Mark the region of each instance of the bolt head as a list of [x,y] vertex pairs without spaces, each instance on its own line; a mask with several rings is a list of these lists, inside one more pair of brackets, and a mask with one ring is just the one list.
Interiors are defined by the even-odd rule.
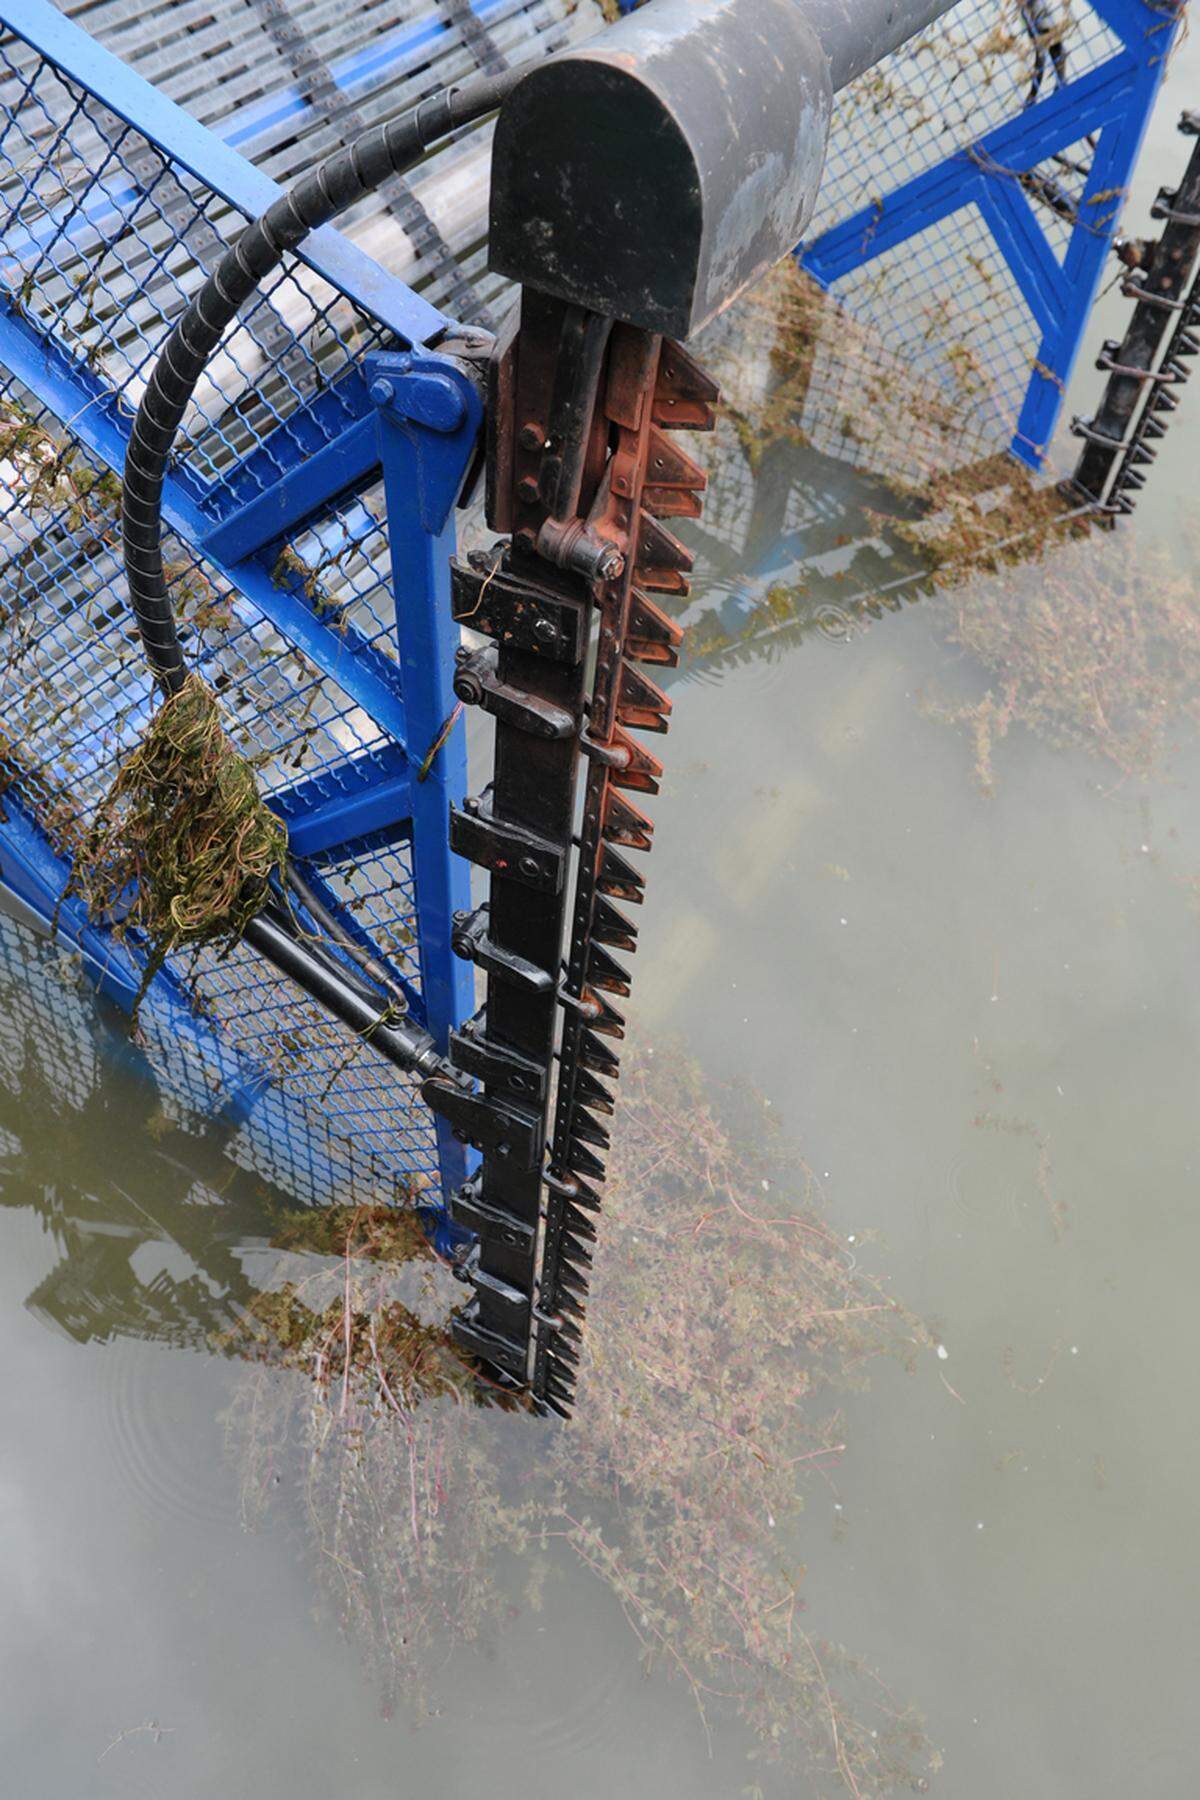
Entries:
[[550,642],[556,639],[559,635],[557,627],[547,618],[540,618],[535,622],[533,627],[534,635],[543,642]]
[[518,485],[518,495],[521,500],[527,503],[535,503],[539,497],[539,484],[534,477],[527,475],[521,479]]
[[529,451],[541,451],[545,445],[545,438],[543,429],[536,423],[531,421],[524,424],[520,429],[518,439],[521,447]]
[[370,398],[377,406],[385,406],[390,404],[394,398],[395,392],[394,384],[389,379],[381,377],[372,382],[369,391]]
[[540,867],[536,858],[530,855],[526,855],[520,859],[519,866],[521,873],[530,878],[536,877],[540,871]]

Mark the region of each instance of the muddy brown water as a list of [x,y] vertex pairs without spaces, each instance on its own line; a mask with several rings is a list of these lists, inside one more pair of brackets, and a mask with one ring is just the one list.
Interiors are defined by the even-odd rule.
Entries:
[[[797,628],[744,654],[695,659],[679,682],[631,1025],[642,1050],[667,1056],[683,1040],[710,1082],[747,1078],[806,1156],[829,1229],[931,1332],[912,1364],[878,1361],[866,1387],[839,1395],[845,1450],[803,1480],[804,1512],[787,1526],[812,1641],[846,1647],[921,1716],[941,1770],[921,1750],[899,1782],[962,1800],[1172,1798],[1197,1787],[1193,1696],[1200,1662],[1194,1522],[1200,1470],[1196,1430],[1200,999],[1200,744],[1177,691],[1155,770],[1124,774],[1092,746],[1016,723],[994,750],[992,792],[981,794],[970,733],[939,718],[930,697],[974,703],[1004,676],[953,641],[953,595],[847,625],[845,582],[811,573]],[[447,1656],[431,1646],[419,1697],[384,1693],[369,1616],[338,1620],[293,1445],[266,1472],[279,1503],[247,1518],[241,1416],[251,1370],[212,1344],[271,1268],[272,1192],[230,1162],[219,1132],[188,1138],[161,1126],[157,1095],[115,1020],[64,981],[54,952],[9,924],[0,933],[0,1357],[0,1787],[23,1800],[238,1796],[713,1796],[852,1792],[830,1751],[763,1761],[743,1710],[711,1709],[711,1745],[668,1658],[644,1668],[637,1625],[575,1559],[556,1556],[540,1607],[526,1591],[534,1551],[496,1550],[482,1576],[502,1598],[501,1620]],[[1185,582],[1200,412],[1190,392],[1134,526],[1107,541],[1106,554],[1136,564],[1141,544],[1165,541]],[[1182,49],[1151,133],[1136,197],[1144,202],[1181,155],[1172,120],[1200,73],[1195,41]],[[761,572],[732,552],[698,585],[695,615],[735,639]],[[511,1497],[539,1440],[523,1424],[480,1414],[480,1442]],[[862,486],[795,451],[796,486],[819,482],[852,540],[866,531]],[[253,1371],[281,1407],[302,1394],[303,1372]],[[1024,573],[988,580],[995,606],[1013,605]],[[1085,408],[1096,379],[1085,362],[1071,398]],[[1121,315],[1109,299],[1090,333],[1099,340]]]

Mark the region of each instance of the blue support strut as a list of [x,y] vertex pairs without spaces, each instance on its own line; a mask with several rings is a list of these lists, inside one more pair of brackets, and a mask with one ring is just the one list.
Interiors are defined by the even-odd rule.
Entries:
[[[380,453],[385,483],[398,641],[409,740],[412,859],[416,888],[419,952],[427,1027],[444,1053],[451,1028],[474,1011],[473,971],[450,950],[452,914],[470,907],[470,866],[449,849],[449,806],[467,790],[466,734],[453,691],[454,653],[460,637],[450,612],[449,565],[454,546],[453,508],[473,456],[482,415],[482,402],[474,383],[461,366],[445,357],[379,353],[366,358],[371,397],[379,409]],[[469,1170],[465,1150],[439,1118],[438,1140],[444,1192],[462,1184]]]
[[[798,262],[824,287],[836,290],[837,281],[970,206],[977,207],[1038,329],[1039,339],[1009,447],[1016,458],[1037,469],[1046,454],[1101,277],[1171,45],[1183,14],[1143,0],[1092,0],[1094,9],[1121,41],[1121,48],[1085,74],[1063,83],[969,144],[883,194],[797,249]],[[1028,197],[1027,178],[1040,164],[1088,139],[1093,140],[1091,163],[1064,257],[1059,261]]]

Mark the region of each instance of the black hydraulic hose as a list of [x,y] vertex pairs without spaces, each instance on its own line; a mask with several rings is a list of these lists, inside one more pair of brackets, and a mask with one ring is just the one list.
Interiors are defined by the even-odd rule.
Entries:
[[365,999],[332,968],[267,913],[261,913],[247,922],[243,939],[333,1015],[356,1032],[373,1049],[400,1068],[424,1076],[448,1074],[431,1034],[407,1020],[390,1018],[379,997],[372,1002]]
[[137,413],[126,455],[122,501],[124,555],[130,598],[150,667],[166,696],[180,690],[187,674],[163,568],[161,503],[163,484],[175,438],[196,385],[229,324],[269,273],[311,233],[345,211],[392,175],[405,172],[438,138],[495,110],[526,69],[518,67],[480,78],[430,97],[397,119],[375,128],[320,164],[251,224],[228,250],[166,339]]

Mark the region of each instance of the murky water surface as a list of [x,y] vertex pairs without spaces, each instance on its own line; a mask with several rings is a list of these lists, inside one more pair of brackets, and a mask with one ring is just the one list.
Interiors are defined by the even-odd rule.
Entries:
[[[884,489],[794,445],[762,465],[758,493],[730,491],[693,605],[637,972],[629,1149],[592,1322],[598,1361],[570,1434],[438,1396],[365,1415],[333,1380],[315,1405],[311,1353],[272,1357],[243,1321],[286,1281],[316,1317],[362,1269],[288,1240],[289,1198],[237,1166],[219,1129],[187,1134],[167,1116],[120,1023],[75,990],[55,951],[10,925],[0,937],[0,1734],[5,1792],[26,1797],[277,1795],[716,1796],[929,1790],[965,1800],[1183,1795],[1196,1786],[1193,1696],[1200,1662],[1194,1523],[1200,1464],[1195,1428],[1200,892],[1200,749],[1195,730],[1194,470],[1200,412],[1188,405],[1132,529],[995,575],[971,574],[876,620],[853,597],[901,568]],[[1141,200],[1178,165],[1174,114],[1200,73],[1196,43],[1183,49],[1142,166]],[[453,1292],[427,1267],[401,1297],[432,1334]],[[1063,604],[1094,592],[1094,630]],[[1115,634],[1105,673],[1093,655],[1106,622]],[[1112,656],[1129,681],[1114,705]]]

